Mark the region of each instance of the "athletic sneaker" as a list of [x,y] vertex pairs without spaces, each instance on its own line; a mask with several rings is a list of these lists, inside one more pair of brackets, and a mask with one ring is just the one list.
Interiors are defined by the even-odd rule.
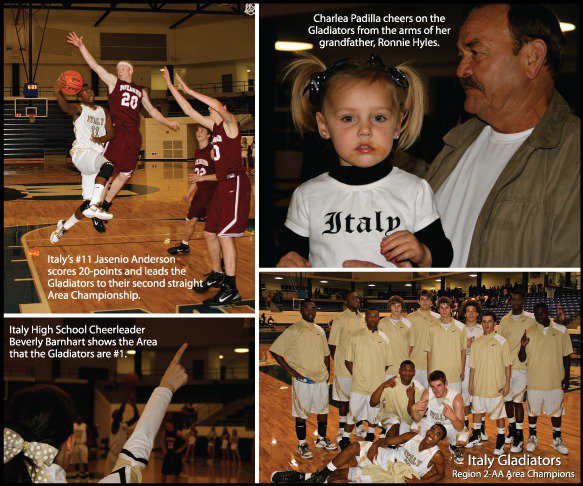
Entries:
[[493,452],[494,455],[502,455],[504,452],[505,439],[504,434],[499,434],[497,437],[496,444],[495,448]]
[[316,448],[324,448],[327,450],[336,450],[339,446],[328,439],[329,438],[323,437],[325,438],[319,439],[316,442]]
[[531,435],[526,446],[526,451],[531,453],[534,452],[537,446],[538,442],[537,436],[535,436]]
[[508,434],[505,439],[505,443],[507,444],[512,443],[514,442],[514,438],[516,431],[516,427],[514,426],[509,426]]
[[64,227],[65,220],[60,220],[57,224],[57,228],[54,230],[50,236],[50,242],[54,244],[58,242],[64,235],[67,231]]
[[357,426],[354,433],[355,433],[355,436],[365,439],[367,434],[367,432],[362,425],[361,426]]
[[93,227],[98,233],[102,233],[106,232],[106,228],[104,222],[101,220],[97,218],[92,218]]
[[555,449],[560,453],[566,455],[568,454],[568,450],[564,443],[563,442],[561,437],[556,437],[558,438],[553,439],[552,446]]
[[278,471],[274,472],[271,476],[271,483],[294,483],[303,482],[305,477],[305,473],[301,473],[293,470],[287,470],[283,471]]
[[168,249],[167,252],[173,255],[181,253],[186,254],[190,253],[190,246],[185,244],[181,242],[179,245]]
[[489,439],[489,438],[485,431],[485,427],[482,423],[482,426],[480,432],[482,441],[488,441]]
[[310,459],[313,457],[313,453],[311,452],[307,443],[303,443],[305,444],[298,445],[298,453],[302,459]]
[[341,450],[343,450],[351,444],[349,437],[342,437],[342,438],[338,444]]
[[220,290],[214,297],[207,299],[203,301],[203,305],[211,307],[216,307],[218,308],[227,306],[240,304],[242,300],[238,290],[236,287],[231,288],[229,285],[223,284]]
[[468,442],[465,446],[465,448],[471,448],[475,446],[481,446],[482,442],[479,431],[475,429],[474,429],[470,438]]
[[310,477],[303,482],[307,483],[325,483],[330,473],[329,469],[325,469],[318,471],[310,476]]
[[338,443],[342,440],[343,436],[343,431],[342,431],[337,435],[336,442]]
[[204,276],[207,278],[203,281],[201,286],[195,286],[194,291],[199,293],[203,293],[209,290],[211,287],[220,288],[223,282],[224,278],[224,274],[212,271]]
[[464,459],[463,454],[461,450],[462,449],[458,447],[452,448],[450,445],[450,451],[452,454],[452,459],[455,463],[460,465],[464,463]]
[[511,454],[512,453],[518,453],[522,452],[524,437],[523,439],[523,434],[522,430],[517,430],[514,436],[514,440],[513,444],[510,449]]
[[83,215],[89,218],[97,218],[103,220],[109,220],[113,218],[113,214],[110,213],[106,210],[101,207],[95,205],[91,205],[82,212]]

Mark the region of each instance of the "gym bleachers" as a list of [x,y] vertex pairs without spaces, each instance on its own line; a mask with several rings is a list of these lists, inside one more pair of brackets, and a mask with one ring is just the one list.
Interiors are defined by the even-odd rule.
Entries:
[[[542,292],[533,294],[527,294],[524,310],[533,314],[535,305],[541,302],[547,304],[549,308],[550,318],[556,317],[556,307],[561,306],[566,315],[571,317],[575,314],[580,314],[580,292],[574,290],[557,288],[553,298],[548,298],[546,292]],[[510,305],[502,305],[494,308],[485,308],[493,311],[499,319],[512,310]]]

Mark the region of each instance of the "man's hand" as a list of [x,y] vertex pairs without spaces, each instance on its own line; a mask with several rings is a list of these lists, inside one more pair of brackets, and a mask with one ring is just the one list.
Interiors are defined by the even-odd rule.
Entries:
[[412,385],[406,389],[406,393],[408,398],[410,399],[414,399],[415,395],[415,387],[412,383]]
[[570,382],[570,378],[569,377],[565,377],[561,382],[561,387],[564,392],[565,392],[568,390]]
[[382,266],[375,264],[371,262],[358,260],[347,260],[343,262],[343,267],[346,268],[383,268]]
[[530,339],[526,337],[526,331],[525,331],[521,339],[521,345],[522,347],[526,347],[530,340]]
[[468,338],[466,346],[468,348],[470,348],[474,339],[476,338],[474,337],[470,337],[472,338]]
[[403,230],[392,233],[381,240],[381,252],[384,256],[386,260],[396,265],[407,260],[417,264],[426,258],[426,249],[410,231]]
[[462,382],[464,381],[465,377],[465,369],[463,369],[460,375],[460,378]]
[[188,204],[190,201],[190,194],[188,193],[184,195],[182,199],[184,200],[184,202]]
[[180,76],[179,74],[175,73],[175,77],[178,82],[180,89],[184,92],[191,95],[192,96],[194,96],[195,91],[194,91],[188,87],[188,86]]
[[[468,386],[468,391],[470,396],[473,396],[474,394],[474,389],[473,384],[471,381]],[[506,394],[503,395],[506,396]]]
[[76,33],[74,32],[70,32],[67,37],[67,42],[68,42],[75,46],[79,48],[83,46],[83,37],[78,37]]
[[160,382],[160,387],[164,387],[168,389],[173,393],[174,393],[188,381],[188,376],[184,367],[180,364],[180,360],[184,352],[189,345],[185,343],[178,351],[167,368]]
[[303,268],[312,266],[310,262],[301,256],[296,252],[291,251],[284,255],[279,261],[276,266],[278,268],[292,268],[296,267]]
[[200,182],[203,180],[203,176],[199,174],[193,173],[194,174],[189,174],[188,178],[189,182],[196,183]]
[[423,414],[426,412],[428,405],[428,401],[430,400],[421,400],[421,401],[415,404],[414,406],[419,413]]
[[66,83],[62,76],[59,76],[59,77],[56,82],[55,87],[55,92],[60,92],[66,85]]
[[396,385],[396,377],[393,377],[385,381],[384,386],[385,388],[389,387],[390,388],[394,388]]
[[379,444],[378,440],[372,444],[367,452],[367,457],[372,463],[378,454]]
[[[502,396],[505,397],[509,394],[510,389],[510,385],[511,384],[507,383],[502,390]],[[470,392],[470,396],[471,395],[474,393]]]
[[169,71],[165,65],[163,71],[163,76],[168,86],[172,86],[172,82]]
[[290,368],[289,374],[294,378],[295,378],[298,380],[303,380],[305,379],[304,376],[299,373],[295,370]]
[[180,124],[177,122],[170,122],[169,127],[172,130],[176,132],[177,130],[178,132],[180,128]]
[[443,415],[447,418],[453,421],[454,420],[458,419],[457,418],[454,411],[448,404],[444,403],[443,404]]

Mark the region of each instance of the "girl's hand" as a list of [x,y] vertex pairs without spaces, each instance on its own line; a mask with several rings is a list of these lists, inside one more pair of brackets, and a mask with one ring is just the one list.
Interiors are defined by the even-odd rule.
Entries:
[[68,42],[75,46],[79,48],[84,45],[83,44],[83,37],[78,37],[76,33],[74,32],[70,32],[67,37],[67,42]]
[[187,194],[183,196],[183,199],[185,203],[189,203],[190,201],[190,193],[187,193]]
[[279,268],[300,268],[311,267],[311,263],[296,252],[292,251],[283,256],[277,264],[276,267]]
[[347,260],[343,262],[343,267],[346,268],[383,268],[381,266],[371,262],[358,260]]
[[408,260],[414,263],[418,264],[424,261],[427,257],[427,248],[421,243],[417,239],[410,231],[402,230],[391,234],[385,237],[381,242],[381,253],[385,256],[386,260],[396,265],[403,263]]

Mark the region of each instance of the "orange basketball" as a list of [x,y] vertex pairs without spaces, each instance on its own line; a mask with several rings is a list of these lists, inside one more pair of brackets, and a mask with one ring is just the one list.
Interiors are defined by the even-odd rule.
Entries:
[[75,95],[81,90],[84,83],[83,79],[80,73],[76,71],[72,70],[68,70],[61,74],[61,77],[65,80],[66,86],[62,88],[62,92],[67,95]]

